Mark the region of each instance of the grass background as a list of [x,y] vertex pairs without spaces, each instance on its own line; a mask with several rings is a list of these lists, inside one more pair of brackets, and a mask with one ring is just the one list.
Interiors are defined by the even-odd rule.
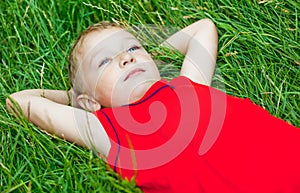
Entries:
[[[256,103],[268,110],[272,114],[300,127],[300,39],[299,35],[300,9],[300,3],[296,0],[277,1],[273,0],[216,0],[200,1],[146,0],[142,1],[130,0],[107,1],[43,0],[5,0],[0,2],[0,46],[1,50],[0,61],[0,87],[1,91],[0,100],[0,192],[139,192],[134,183],[123,180],[113,173],[106,170],[106,165],[89,151],[81,148],[59,139],[50,137],[46,135],[33,125],[21,118],[16,119],[6,111],[5,99],[10,93],[29,88],[64,89],[68,91],[69,85],[67,75],[67,57],[69,53],[71,44],[78,34],[90,24],[102,20],[119,21],[128,25],[149,24],[179,29],[205,17],[211,18],[215,23],[218,29],[219,39],[219,53],[217,61],[218,67],[213,81],[226,86],[221,88],[231,95],[250,98]],[[150,42],[146,42],[147,49],[159,60],[179,66],[183,57],[177,53],[156,47]]]

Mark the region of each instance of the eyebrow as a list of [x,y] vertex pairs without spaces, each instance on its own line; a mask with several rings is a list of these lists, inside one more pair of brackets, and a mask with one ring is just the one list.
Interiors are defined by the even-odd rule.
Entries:
[[128,38],[124,38],[127,39],[133,40],[139,43],[140,45],[141,43],[134,37],[126,37]]
[[[103,48],[99,48],[98,50],[94,51],[94,53],[88,55],[88,60],[86,61],[90,64],[95,62],[95,60],[96,56],[100,53],[98,52],[102,53],[100,52],[105,48],[101,47]],[[98,56],[97,59],[99,58]]]
[[[102,53],[105,48],[103,47],[101,47],[95,51],[94,50],[94,49],[90,51],[95,52],[89,57],[92,58],[88,61],[89,63],[94,62],[95,57],[100,53]],[[136,42],[140,45],[141,43],[133,36],[134,37],[130,36],[127,36],[129,37],[124,37],[124,40],[134,40],[134,42]],[[130,43],[129,41],[128,43]],[[102,56],[101,58],[103,58]]]

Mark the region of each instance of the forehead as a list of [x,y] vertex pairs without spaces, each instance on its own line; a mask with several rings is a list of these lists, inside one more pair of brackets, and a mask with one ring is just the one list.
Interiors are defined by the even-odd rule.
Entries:
[[113,28],[105,29],[98,31],[96,30],[89,33],[86,37],[82,45],[81,50],[82,48],[82,53],[89,53],[94,50],[98,50],[102,48],[106,48],[107,49],[117,47],[118,45],[122,45],[124,42],[137,41],[135,37],[130,33],[126,30],[121,28],[115,27],[111,27]]

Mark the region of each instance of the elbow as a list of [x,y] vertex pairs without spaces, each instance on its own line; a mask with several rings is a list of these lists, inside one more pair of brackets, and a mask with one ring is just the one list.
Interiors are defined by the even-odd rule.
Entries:
[[17,93],[14,93],[10,95],[6,98],[6,107],[8,111],[14,114],[19,110],[20,106],[21,99],[20,96],[19,97]]
[[215,27],[215,26],[214,22],[210,19],[208,18],[206,18],[199,21],[200,22],[205,23],[205,26],[210,27]]
[[216,31],[216,26],[214,22],[210,19],[208,18],[206,18],[199,21],[199,28],[203,28],[207,30],[214,31]]
[[13,95],[14,94],[10,95],[6,98],[6,107],[9,112],[13,113],[14,111],[15,104],[14,106],[15,102],[16,104],[16,100]]
[[10,94],[10,96],[6,98],[6,107],[10,112],[12,105],[12,100],[13,100],[11,96]]
[[[204,34],[202,33],[208,34],[209,34],[209,35],[213,40],[217,41],[218,37],[217,29],[215,24],[211,19],[207,18],[200,20],[199,23],[199,27],[198,34],[199,32],[202,36]],[[216,44],[217,44],[217,42],[213,42]]]

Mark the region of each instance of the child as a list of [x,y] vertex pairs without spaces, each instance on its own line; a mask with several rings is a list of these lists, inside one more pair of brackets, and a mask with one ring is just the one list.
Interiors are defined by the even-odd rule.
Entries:
[[[123,177],[129,179],[134,178],[138,186],[145,192],[300,192],[300,158],[298,154],[300,147],[300,130],[273,116],[247,99],[239,99],[209,87],[215,66],[217,49],[217,34],[214,24],[208,19],[203,19],[181,30],[166,40],[166,44],[175,48],[185,55],[180,75],[169,82],[162,80],[152,58],[129,32],[118,25],[104,22],[92,26],[82,33],[74,45],[70,57],[69,75],[72,87],[70,93],[73,107],[69,106],[68,92],[53,90],[26,90],[14,93],[10,96],[21,108],[27,119],[46,131],[82,146],[95,150],[99,156],[103,158]],[[11,100],[7,98],[7,106],[10,111],[16,112]]]

